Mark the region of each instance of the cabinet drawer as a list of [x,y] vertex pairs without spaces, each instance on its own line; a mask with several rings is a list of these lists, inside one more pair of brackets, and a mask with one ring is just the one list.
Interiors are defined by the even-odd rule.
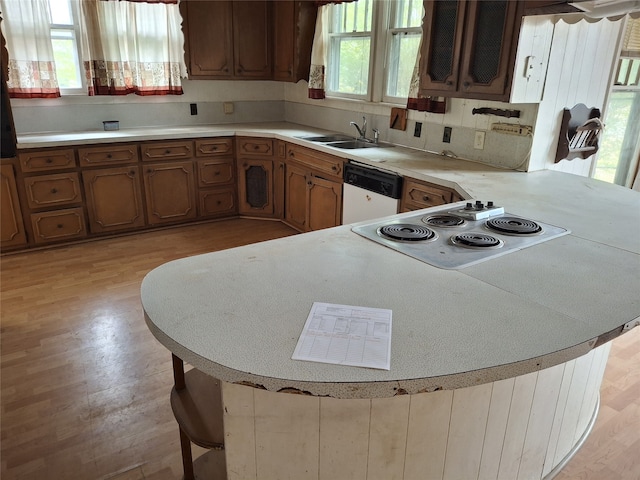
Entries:
[[199,160],[197,163],[198,183],[199,187],[208,187],[230,183],[234,181],[235,177],[235,167],[232,159],[212,159],[210,160]]
[[139,159],[138,150],[137,145],[124,145],[120,146],[106,146],[86,148],[82,148],[78,150],[80,166],[104,165],[108,165],[130,163],[136,163]]
[[196,157],[214,156],[223,155],[230,155],[233,151],[233,138],[212,138],[210,139],[201,139],[195,141],[195,153]]
[[403,206],[409,210],[441,205],[451,203],[453,195],[452,191],[445,188],[441,188],[434,185],[410,180],[405,180],[405,184],[403,196]]
[[185,159],[192,158],[193,154],[193,142],[189,141],[177,141],[175,142],[163,142],[143,144],[141,147],[142,157],[144,161],[155,160],[160,160]]
[[237,138],[237,151],[239,156],[272,156],[274,151],[273,148],[273,140],[269,139],[248,137]]
[[35,243],[43,243],[61,240],[68,240],[76,238],[83,238],[86,234],[86,230],[82,208],[76,208],[31,214],[31,219]]
[[21,171],[26,173],[73,168],[76,167],[74,149],[51,150],[31,152],[25,152],[18,154]]
[[203,217],[231,215],[237,213],[237,209],[236,192],[234,187],[230,186],[229,187],[225,187],[201,191],[199,193],[199,215]]
[[309,167],[319,173],[342,179],[344,159],[330,155],[300,146],[289,144],[287,150],[287,158]]
[[24,180],[27,200],[29,207],[33,209],[79,203],[82,201],[80,184],[78,174],[74,172],[57,174],[29,177]]

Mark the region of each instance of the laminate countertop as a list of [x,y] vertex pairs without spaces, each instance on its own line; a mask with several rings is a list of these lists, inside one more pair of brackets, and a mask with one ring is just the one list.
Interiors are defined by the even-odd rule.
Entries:
[[[148,327],[160,342],[179,357],[207,373],[231,383],[243,383],[275,391],[295,389],[315,395],[342,398],[370,398],[464,387],[511,377],[546,368],[580,356],[640,322],[640,193],[588,178],[546,170],[528,173],[511,171],[405,148],[389,148],[342,151],[296,138],[321,131],[287,123],[174,129],[118,136],[19,136],[19,148],[125,141],[229,135],[268,136],[308,146],[405,175],[455,188],[467,199],[493,200],[512,214],[570,229],[570,234],[459,270],[444,270],[423,263],[356,235],[347,225],[169,262],[148,273],[142,284],[141,296]],[[293,351],[314,301],[390,309],[394,312],[390,371],[291,360]]]

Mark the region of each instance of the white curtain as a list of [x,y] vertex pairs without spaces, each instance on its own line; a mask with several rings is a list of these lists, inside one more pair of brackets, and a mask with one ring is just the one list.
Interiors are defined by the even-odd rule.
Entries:
[[7,48],[10,53],[10,58],[8,64],[8,80],[7,84],[9,95],[16,98],[50,98],[59,97],[60,93],[56,75],[53,49],[50,34],[50,13],[48,0],[1,0],[0,5],[2,9],[3,17],[2,26]]
[[125,95],[131,93],[142,95],[154,95],[183,94],[181,78],[187,76],[183,47],[184,41],[178,4],[158,3],[142,3],[125,1],[83,0],[81,4],[81,19],[82,39],[81,46],[83,63],[88,82],[89,95]]
[[312,49],[308,89],[308,97],[312,99],[325,99],[325,79],[327,59],[328,39],[328,29],[326,28],[328,20],[328,6],[319,6]]

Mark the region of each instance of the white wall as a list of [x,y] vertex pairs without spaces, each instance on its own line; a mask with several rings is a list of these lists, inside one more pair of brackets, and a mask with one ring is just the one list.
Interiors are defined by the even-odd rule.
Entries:
[[[101,129],[103,120],[119,120],[121,129],[152,126],[196,125],[284,120],[284,88],[282,82],[262,81],[229,81],[183,80],[184,95],[154,96],[66,96],[56,99],[12,99],[11,103],[17,134],[42,132],[83,131]],[[225,114],[223,110],[223,102],[234,102],[234,114]],[[190,103],[197,103],[198,115],[191,116]]]
[[543,99],[539,106],[529,171],[549,169],[585,176],[589,175],[594,156],[585,159],[563,160],[558,163],[554,163],[563,112],[564,108],[571,108],[580,102],[591,108],[598,108],[604,113],[605,105],[618,48],[618,40],[624,23],[622,19],[614,21],[605,19],[591,23],[582,17],[568,16],[556,21]]

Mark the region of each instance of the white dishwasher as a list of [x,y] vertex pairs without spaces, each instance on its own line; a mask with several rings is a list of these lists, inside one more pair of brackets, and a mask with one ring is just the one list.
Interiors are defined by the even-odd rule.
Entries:
[[398,213],[399,201],[402,188],[402,177],[394,173],[349,160],[344,169],[343,200],[342,224],[349,224],[378,218]]

